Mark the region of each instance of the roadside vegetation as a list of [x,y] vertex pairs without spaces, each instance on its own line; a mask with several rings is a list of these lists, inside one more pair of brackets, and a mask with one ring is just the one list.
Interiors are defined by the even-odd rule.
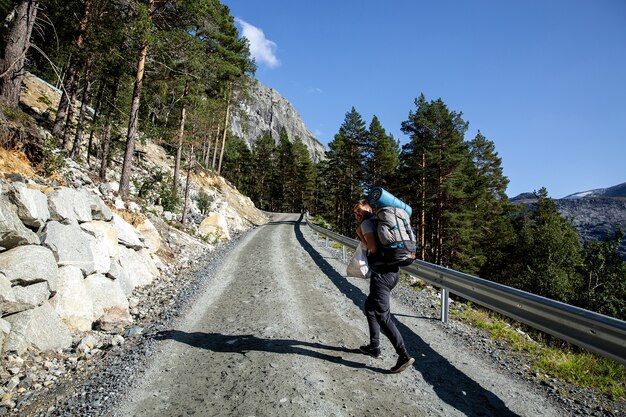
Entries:
[[529,365],[528,373],[543,377],[547,376],[582,387],[595,389],[609,396],[614,400],[626,400],[626,366],[611,360],[582,350],[537,331],[527,328],[512,320],[468,302],[463,304],[454,303],[450,311],[452,318],[462,321],[487,332],[492,342],[503,342],[515,352],[524,356]]

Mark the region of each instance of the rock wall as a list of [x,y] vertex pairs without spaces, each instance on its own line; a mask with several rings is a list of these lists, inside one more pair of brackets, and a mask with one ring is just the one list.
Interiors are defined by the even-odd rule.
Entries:
[[231,119],[231,131],[236,135],[244,139],[249,146],[267,131],[271,132],[273,139],[277,142],[280,136],[281,129],[285,127],[290,140],[294,141],[296,137],[300,138],[307,147],[313,161],[317,162],[325,158],[326,149],[305,126],[301,118],[291,103],[276,91],[253,79],[248,99],[239,108],[233,109],[233,115]]
[[150,284],[159,274],[158,266],[163,265],[156,254],[160,244],[153,234],[155,228],[147,218],[140,223],[142,233],[109,208],[98,194],[84,188],[50,187],[30,182],[0,183],[0,351],[21,354],[30,349],[42,351],[69,348],[74,335],[95,328],[110,330],[126,327],[132,323],[128,298],[135,288]]

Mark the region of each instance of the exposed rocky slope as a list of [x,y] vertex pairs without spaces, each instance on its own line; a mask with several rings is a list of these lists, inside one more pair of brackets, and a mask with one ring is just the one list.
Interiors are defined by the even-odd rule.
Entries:
[[231,129],[234,134],[244,139],[250,146],[267,131],[271,133],[273,140],[278,141],[281,129],[285,128],[291,141],[299,137],[307,147],[314,162],[324,158],[326,149],[305,126],[299,115],[291,103],[275,90],[264,85],[254,79],[249,98],[239,109],[234,109],[231,125]]
[[[579,233],[583,241],[592,240],[603,240],[608,236],[613,237],[616,231],[620,228],[626,231],[626,182],[609,188],[592,190],[573,194],[561,199],[554,199],[558,211],[561,215],[573,221],[573,225]],[[511,199],[514,204],[530,204],[537,200],[533,193],[523,193]],[[626,238],[621,243],[619,251],[623,258],[626,259]]]

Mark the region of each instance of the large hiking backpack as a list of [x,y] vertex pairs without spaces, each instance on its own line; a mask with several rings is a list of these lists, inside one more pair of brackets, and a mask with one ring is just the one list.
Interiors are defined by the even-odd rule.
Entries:
[[411,264],[415,260],[417,247],[415,235],[410,224],[410,218],[406,211],[402,209],[393,207],[382,207],[377,210],[376,215],[378,219],[377,230],[377,234],[382,247],[381,250],[381,260],[383,264],[389,265],[406,266]]

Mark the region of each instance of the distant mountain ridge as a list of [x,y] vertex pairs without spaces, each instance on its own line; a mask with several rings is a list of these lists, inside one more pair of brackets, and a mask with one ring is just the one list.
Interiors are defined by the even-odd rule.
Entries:
[[584,198],[599,197],[622,198],[626,198],[626,182],[607,188],[603,188],[570,194],[562,199],[575,199]]
[[[592,240],[603,240],[608,236],[612,236],[620,228],[626,231],[626,182],[611,187],[579,192],[572,194],[560,199],[553,199],[561,216],[572,220],[583,241]],[[515,204],[531,204],[537,200],[535,193],[523,193],[509,200]],[[626,238],[621,243],[619,251],[623,258],[626,259]]]
[[240,137],[251,147],[258,138],[269,131],[277,144],[281,129],[285,128],[291,142],[299,137],[307,147],[313,161],[318,162],[325,158],[326,149],[306,127],[300,116],[292,104],[275,90],[254,79],[249,92],[249,99],[241,106],[233,111],[233,116],[230,123],[232,133]]

